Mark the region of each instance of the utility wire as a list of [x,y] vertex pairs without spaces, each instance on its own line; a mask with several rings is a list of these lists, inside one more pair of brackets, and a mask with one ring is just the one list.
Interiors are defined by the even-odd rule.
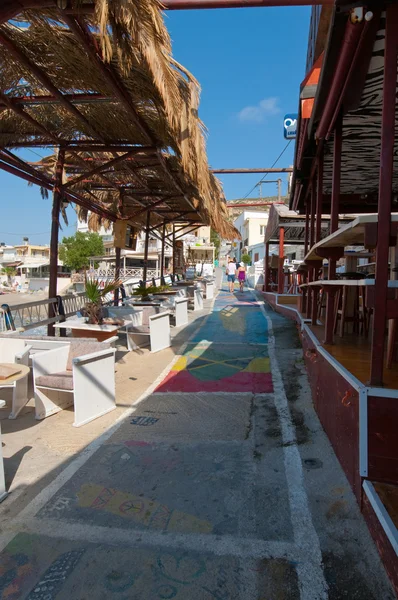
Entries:
[[[241,200],[244,200],[249,197],[249,196],[261,182],[263,182],[265,179],[269,174],[270,173],[266,173],[251,189]],[[276,165],[287,149],[290,144],[292,140],[289,140],[284,148],[272,165],[270,168],[272,168]]]

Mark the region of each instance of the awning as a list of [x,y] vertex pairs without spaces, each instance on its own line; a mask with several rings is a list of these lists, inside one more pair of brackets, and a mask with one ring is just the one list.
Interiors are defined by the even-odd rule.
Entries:
[[1,265],[2,268],[11,267],[18,267],[21,265],[21,261],[7,262],[3,261]]
[[49,266],[49,261],[47,261],[43,263],[23,263],[19,265],[21,269],[22,268],[34,269],[46,266]]
[[301,104],[301,119],[310,119],[311,117],[318,85],[324,57],[324,53],[322,53],[314,64],[310,71],[305,78],[300,86],[301,90],[300,96]]

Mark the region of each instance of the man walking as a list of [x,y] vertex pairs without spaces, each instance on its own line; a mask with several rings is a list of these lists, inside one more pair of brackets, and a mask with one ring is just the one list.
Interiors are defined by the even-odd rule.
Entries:
[[227,273],[227,279],[229,283],[229,287],[230,293],[234,293],[234,286],[236,271],[236,262],[234,262],[230,257],[227,267],[226,271]]

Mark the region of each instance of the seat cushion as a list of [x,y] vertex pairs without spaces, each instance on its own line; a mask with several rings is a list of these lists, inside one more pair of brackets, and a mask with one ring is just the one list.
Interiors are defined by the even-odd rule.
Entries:
[[61,372],[48,375],[43,375],[36,378],[36,385],[40,387],[54,388],[59,389],[73,391],[73,375],[72,371],[65,371]]
[[90,342],[82,341],[73,341],[70,345],[67,363],[66,368],[67,371],[72,371],[72,362],[74,358],[80,357],[84,355],[93,353],[106,348],[106,346],[97,341],[88,341]]

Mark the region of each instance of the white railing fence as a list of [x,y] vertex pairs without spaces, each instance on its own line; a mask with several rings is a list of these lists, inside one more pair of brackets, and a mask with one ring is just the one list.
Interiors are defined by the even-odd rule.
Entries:
[[[50,298],[7,307],[9,308],[0,308],[0,331],[5,331],[10,329],[19,328],[27,330],[57,322],[64,318],[59,311],[59,303],[58,298]],[[65,318],[75,314],[84,306],[87,301],[86,294],[83,292],[73,295],[62,296],[62,305]]]
[[[143,268],[141,267],[138,268],[131,267],[127,268],[120,268],[120,279],[125,280],[133,278],[140,280],[143,278]],[[89,272],[87,276],[98,278],[114,279],[116,272],[114,268],[110,269],[94,269]],[[147,269],[147,279],[151,279],[153,277],[159,277],[159,270],[155,269]]]

